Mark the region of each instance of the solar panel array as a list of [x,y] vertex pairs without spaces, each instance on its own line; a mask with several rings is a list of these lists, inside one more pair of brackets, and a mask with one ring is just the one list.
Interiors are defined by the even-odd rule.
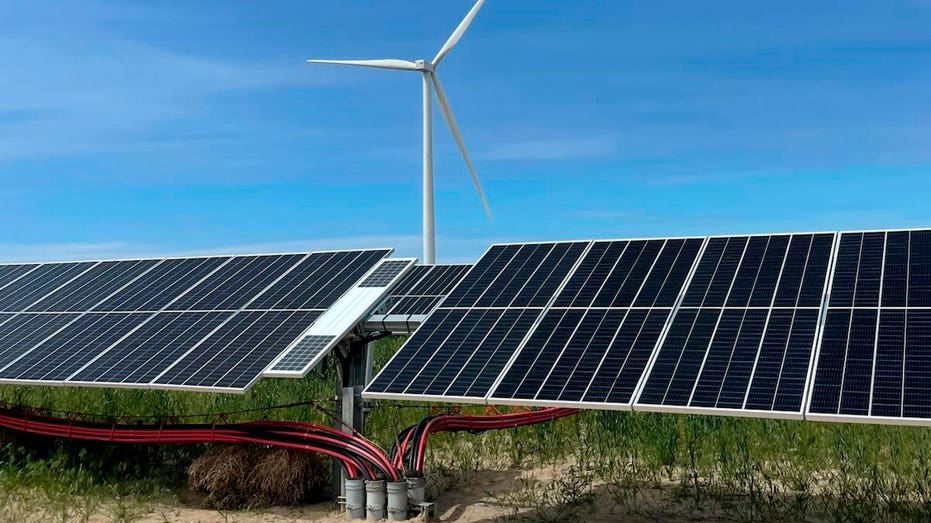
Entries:
[[391,251],[368,250],[274,255],[229,256],[89,262],[0,265],[0,382],[198,389],[242,391],[253,383],[270,363]]
[[475,266],[413,266],[414,259],[384,259],[389,250],[33,264],[0,264],[0,382],[227,391],[244,391],[261,376],[302,377],[380,302],[386,304],[364,324],[376,330],[392,330],[400,316],[417,330],[365,390],[365,397],[484,403],[563,406],[931,425],[931,230],[892,231],[510,244],[493,245]]
[[[548,244],[498,245],[491,248],[366,389],[365,397],[505,404],[547,405],[800,418],[805,415],[810,382],[835,258],[838,235],[831,233],[619,241],[572,242]],[[540,248],[572,250],[576,262],[563,272],[548,300],[526,303],[526,289],[534,290],[531,278],[541,269]],[[931,255],[922,263],[926,269],[915,273],[912,293],[917,300],[931,264]],[[877,275],[863,269],[861,288],[876,287]],[[931,238],[918,233],[899,233],[909,236],[915,250]],[[887,292],[900,298],[905,294],[900,290]],[[889,277],[905,281],[892,270]],[[853,380],[848,388],[863,388]],[[838,261],[839,274],[845,263]]]
[[459,264],[449,265],[424,265],[416,266],[396,285],[392,289],[384,307],[371,317],[366,325],[369,329],[393,332],[413,332],[428,315],[433,312],[442,301],[459,282],[471,266]]

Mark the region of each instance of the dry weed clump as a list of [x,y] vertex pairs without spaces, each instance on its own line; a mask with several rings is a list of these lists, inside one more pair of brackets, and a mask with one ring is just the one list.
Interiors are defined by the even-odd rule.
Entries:
[[320,458],[311,453],[290,449],[230,445],[212,448],[195,460],[188,469],[189,485],[192,491],[205,495],[204,503],[214,509],[258,508],[282,505],[293,505],[318,497],[327,481],[328,467]]
[[295,505],[321,495],[323,488],[328,484],[329,466],[315,454],[298,450],[276,448],[278,449],[268,449],[254,467],[249,482],[254,502],[252,504],[258,506]]

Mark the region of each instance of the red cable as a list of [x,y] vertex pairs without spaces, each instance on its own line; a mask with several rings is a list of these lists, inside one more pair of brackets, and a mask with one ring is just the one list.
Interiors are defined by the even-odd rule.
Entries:
[[438,416],[428,422],[416,447],[415,471],[422,472],[424,464],[427,444],[429,434],[442,431],[473,430],[483,431],[517,427],[552,421],[556,419],[576,414],[580,410],[565,408],[545,408],[539,410],[509,414],[485,416],[451,415]]
[[[373,459],[379,462],[388,470],[394,470],[394,467],[384,451],[374,443],[360,435],[348,433],[334,428],[309,422],[297,421],[256,421],[244,425],[253,426],[292,427],[306,430],[326,432],[331,435],[362,446],[371,455]],[[399,479],[399,476],[392,479]]]
[[[349,455],[312,443],[320,443],[357,454],[365,461],[361,464],[369,477],[375,477],[375,470],[369,463],[387,472],[394,481],[401,476],[385,455],[369,442],[363,443],[361,438],[324,426],[304,422],[284,423],[279,427],[269,422],[250,423],[235,425],[183,425],[175,427],[161,425],[149,427],[132,427],[118,428],[118,424],[76,423],[71,420],[47,417],[36,418],[28,415],[12,414],[0,410],[0,427],[31,433],[57,437],[126,443],[160,443],[189,444],[211,442],[238,443],[255,443],[316,452],[338,459],[351,477],[358,477],[361,471],[354,458]],[[264,429],[279,435],[306,439],[310,443],[298,443],[248,433],[254,429]],[[304,430],[296,431],[290,428],[298,426]]]

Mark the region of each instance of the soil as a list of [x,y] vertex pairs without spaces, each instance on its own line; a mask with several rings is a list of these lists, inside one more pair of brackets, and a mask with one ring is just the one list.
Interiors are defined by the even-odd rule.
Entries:
[[[455,482],[435,500],[438,508],[436,521],[462,523],[494,522],[515,515],[523,515],[532,520],[538,508],[517,508],[508,503],[508,496],[525,489],[528,482],[548,482],[553,480],[553,470],[548,467],[526,471],[510,470],[482,471],[465,480]],[[189,523],[212,523],[245,522],[272,523],[297,522],[345,523],[347,518],[331,501],[298,507],[280,507],[251,511],[222,511],[200,508],[200,497],[187,493],[178,504],[155,504],[148,514],[137,514],[135,521],[146,523],[182,522]],[[620,508],[610,500],[611,496],[595,487],[596,500],[592,508],[585,507],[576,520],[598,523],[619,522],[645,523],[658,521],[681,522],[719,521],[722,515],[707,511],[695,511],[694,507],[668,506],[677,504],[671,495],[672,485],[661,486],[640,491],[640,499],[651,510],[634,513]],[[112,522],[112,515],[102,514],[90,520],[94,523]],[[549,512],[544,519],[551,520],[563,519]]]

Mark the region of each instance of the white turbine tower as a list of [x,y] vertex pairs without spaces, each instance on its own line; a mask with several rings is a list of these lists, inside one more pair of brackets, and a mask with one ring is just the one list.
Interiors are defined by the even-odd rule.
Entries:
[[432,61],[424,60],[409,61],[398,59],[350,60],[330,60],[312,59],[307,62],[314,63],[360,66],[409,71],[422,72],[423,82],[423,261],[426,265],[435,263],[435,235],[432,142],[432,92],[435,91],[442,113],[469,169],[470,175],[488,216],[492,217],[491,210],[460,133],[445,93],[436,71],[441,62],[461,38],[482,6],[485,0],[478,0],[449,38]]

